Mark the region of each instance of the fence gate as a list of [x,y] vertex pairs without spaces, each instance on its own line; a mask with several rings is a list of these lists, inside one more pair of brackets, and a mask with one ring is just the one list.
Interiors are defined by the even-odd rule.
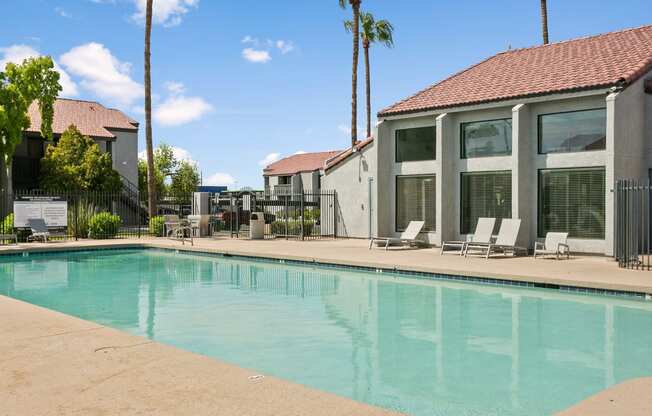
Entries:
[[621,268],[645,270],[651,270],[651,230],[650,215],[652,192],[650,181],[620,180],[615,183],[614,193],[616,214],[615,219],[614,254]]

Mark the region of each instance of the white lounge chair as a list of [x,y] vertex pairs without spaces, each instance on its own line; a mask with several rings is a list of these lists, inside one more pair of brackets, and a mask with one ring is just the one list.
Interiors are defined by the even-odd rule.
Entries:
[[415,245],[421,242],[418,237],[425,223],[424,221],[411,221],[408,225],[406,229],[401,233],[400,237],[376,237],[372,238],[370,242],[369,249],[373,247],[374,242],[385,242],[385,250],[388,250],[390,244],[406,245],[410,246]]
[[43,218],[30,218],[26,221],[31,230],[31,234],[28,238],[28,241],[33,241],[40,240],[44,242],[48,242],[51,237],[61,237],[65,239],[67,238],[67,234],[62,232],[56,232],[50,231],[45,222]]
[[563,255],[570,259],[570,249],[567,243],[568,236],[568,232],[548,232],[544,242],[535,242],[534,251],[534,258],[536,259],[537,255],[542,256],[551,255],[555,255],[558,260]]
[[470,240],[464,241],[459,240],[457,241],[445,241],[442,245],[440,255],[443,255],[446,247],[459,248],[459,255],[463,255],[465,253],[467,245],[471,243],[478,243],[487,244],[491,242],[492,235],[496,219],[494,218],[479,218],[477,222],[475,231]]
[[476,250],[481,253],[487,258],[494,252],[501,252],[504,254],[511,253],[515,255],[520,251],[528,252],[526,248],[516,246],[516,243],[521,223],[521,219],[503,219],[495,242],[486,244],[478,243],[468,243],[465,253],[466,257],[470,250]]

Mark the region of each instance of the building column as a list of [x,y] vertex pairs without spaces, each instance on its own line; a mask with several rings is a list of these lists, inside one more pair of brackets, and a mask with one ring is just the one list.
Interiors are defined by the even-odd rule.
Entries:
[[616,139],[616,132],[617,128],[616,123],[616,103],[619,93],[610,93],[606,98],[606,139],[605,162],[605,255],[613,256],[614,250],[615,224],[615,202],[613,190],[616,178],[616,161],[615,157]]
[[536,172],[533,156],[536,152],[530,138],[530,114],[529,107],[525,104],[518,104],[512,110],[512,218],[521,219],[521,226],[517,242],[519,246],[530,248],[537,235],[536,229],[537,221],[536,217],[537,192],[536,187],[532,186]]
[[451,115],[444,113],[436,117],[436,167],[435,171],[436,177],[436,231],[437,229],[435,244],[439,246],[445,241],[454,239],[455,229],[455,202],[459,191],[455,189],[454,167],[455,153],[455,146],[454,123]]
[[372,189],[375,196],[375,208],[373,220],[375,231],[378,236],[389,236],[393,235],[391,212],[391,208],[394,203],[391,199],[392,193],[387,191],[393,186],[392,170],[391,167],[393,162],[391,157],[394,140],[391,134],[391,123],[387,121],[380,121],[377,126],[377,133],[374,145],[376,148],[375,159],[375,180],[372,185]]

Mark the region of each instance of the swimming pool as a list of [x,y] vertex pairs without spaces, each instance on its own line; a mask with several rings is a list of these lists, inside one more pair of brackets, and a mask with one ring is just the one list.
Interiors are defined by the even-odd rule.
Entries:
[[565,408],[619,381],[652,375],[652,303],[611,297],[565,294],[550,290],[514,288],[429,280],[316,266],[303,266],[149,249],[134,249],[42,254],[26,257],[0,256],[0,293],[32,303],[292,381],[382,407],[419,415],[546,415]]

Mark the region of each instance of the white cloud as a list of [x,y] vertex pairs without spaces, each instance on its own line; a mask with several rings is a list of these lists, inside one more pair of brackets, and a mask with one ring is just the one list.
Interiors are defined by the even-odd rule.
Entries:
[[[191,153],[186,149],[179,147],[173,146],[169,146],[171,147],[174,158],[179,161],[185,161],[196,165],[199,163],[193,159]],[[138,153],[138,159],[142,160],[146,160],[146,149]]]
[[185,91],[185,87],[183,83],[177,82],[169,81],[164,84],[169,93],[173,95],[179,95],[184,93]]
[[295,155],[306,154],[307,152],[303,150],[298,150],[300,151],[297,151],[293,154]]
[[231,175],[227,173],[217,172],[203,179],[203,184],[209,186],[226,186],[233,185],[237,182],[235,178]]
[[[153,13],[152,20],[154,24],[161,24],[164,26],[169,27],[179,25],[182,21],[182,17],[192,8],[197,8],[200,0],[157,0],[153,2]],[[137,12],[131,17],[138,22],[144,22],[146,13],[146,0],[133,0],[137,8]]]
[[263,159],[258,162],[259,166],[264,167],[265,167],[281,159],[281,154],[277,152],[273,152],[266,155],[264,159]]
[[62,8],[60,7],[56,7],[55,9],[55,13],[56,13],[60,16],[66,18],[72,18],[72,15]]
[[131,67],[130,63],[120,61],[102,44],[93,42],[73,48],[59,58],[62,64],[71,74],[82,77],[81,86],[101,98],[126,106],[131,104],[136,100],[144,96],[143,86],[132,79],[130,75]]
[[294,45],[292,41],[278,40],[277,40],[275,44],[276,47],[280,50],[281,54],[285,55],[286,54],[294,50]]
[[161,124],[167,126],[176,126],[188,123],[199,119],[207,113],[213,110],[213,107],[202,98],[198,97],[171,96],[154,109],[153,116],[156,121]]
[[245,48],[242,52],[243,58],[250,62],[257,63],[265,63],[271,60],[271,56],[269,52],[265,50],[258,50],[251,48]]
[[[38,51],[30,46],[17,44],[4,48],[0,48],[0,71],[4,70],[7,63],[11,62],[18,64],[22,63],[26,58],[42,56]],[[60,75],[59,83],[63,87],[60,96],[67,97],[72,97],[77,96],[78,92],[77,86],[71,79],[67,72],[60,67],[56,61],[54,61],[54,68]]]

